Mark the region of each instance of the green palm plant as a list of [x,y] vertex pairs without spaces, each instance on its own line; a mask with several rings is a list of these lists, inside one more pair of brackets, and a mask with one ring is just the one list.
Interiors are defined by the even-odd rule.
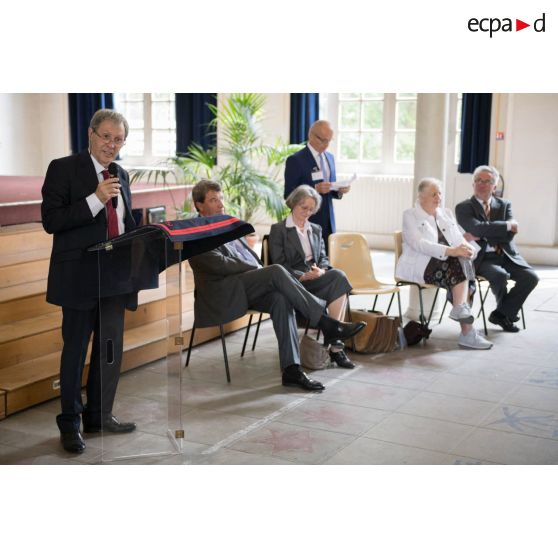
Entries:
[[223,189],[228,212],[250,222],[259,209],[264,208],[268,215],[278,220],[282,219],[287,213],[283,198],[283,188],[280,181],[281,166],[289,155],[300,149],[301,145],[289,145],[277,140],[274,145],[265,145],[261,137],[261,124],[264,114],[265,95],[253,93],[236,93],[230,95],[219,108],[215,105],[208,105],[215,118],[210,123],[211,134],[219,133],[220,143],[219,153],[215,148],[207,150],[197,144],[191,145],[185,155],[171,159],[182,172],[185,180],[195,182],[203,178],[210,178],[219,182]]

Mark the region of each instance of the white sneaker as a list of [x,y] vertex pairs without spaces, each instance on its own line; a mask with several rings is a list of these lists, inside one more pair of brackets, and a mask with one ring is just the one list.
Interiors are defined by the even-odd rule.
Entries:
[[492,343],[479,334],[477,330],[473,329],[466,335],[460,334],[458,342],[459,346],[465,348],[481,350],[485,350],[489,349],[494,345]]
[[474,322],[474,317],[471,312],[471,309],[467,303],[464,303],[459,305],[454,305],[449,315],[450,318],[461,323],[470,324]]

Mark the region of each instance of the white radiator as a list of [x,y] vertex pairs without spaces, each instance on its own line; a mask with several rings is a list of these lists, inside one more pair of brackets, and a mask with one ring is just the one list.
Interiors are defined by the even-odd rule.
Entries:
[[[372,248],[393,249],[393,232],[402,228],[402,212],[412,206],[413,188],[413,176],[377,176],[364,176],[355,181],[352,185],[350,193],[344,196],[342,200],[334,200],[337,230],[341,232],[359,232],[365,234]],[[338,177],[342,180],[346,177]]]

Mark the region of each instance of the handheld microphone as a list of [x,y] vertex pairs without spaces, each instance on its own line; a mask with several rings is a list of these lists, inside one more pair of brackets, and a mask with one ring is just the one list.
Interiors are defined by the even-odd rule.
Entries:
[[[118,167],[115,162],[111,162],[108,166],[108,171],[111,177],[118,177]],[[112,206],[116,209],[118,205],[118,196],[111,198]]]

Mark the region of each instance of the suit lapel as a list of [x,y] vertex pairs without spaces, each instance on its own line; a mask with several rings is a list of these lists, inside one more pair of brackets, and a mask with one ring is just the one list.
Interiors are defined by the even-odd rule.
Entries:
[[309,170],[309,177],[308,179],[310,184],[314,184],[316,182],[312,178],[312,173],[319,170],[319,168],[313,155],[307,145],[304,149],[304,154],[306,165]]
[[299,236],[295,227],[286,227],[287,234],[287,238],[292,247],[294,248],[301,258],[303,262],[307,259],[303,249],[300,241]]
[[238,238],[239,242],[248,250],[258,263],[259,265],[263,265],[263,263],[260,258],[248,245],[244,239],[245,238]]
[[478,219],[484,221],[488,221],[484,208],[478,201],[475,196],[472,196],[471,199],[472,206],[473,206],[476,212]]
[[492,196],[490,207],[491,215],[491,220],[501,220],[502,218],[502,211],[503,205],[502,201],[494,196]]
[[321,234],[316,231],[314,227],[311,227],[310,242],[314,261],[316,265],[319,260],[320,249],[321,239]]
[[91,157],[88,151],[83,151],[78,154],[78,171],[80,179],[80,183],[84,185],[86,196],[94,193],[99,183]]

